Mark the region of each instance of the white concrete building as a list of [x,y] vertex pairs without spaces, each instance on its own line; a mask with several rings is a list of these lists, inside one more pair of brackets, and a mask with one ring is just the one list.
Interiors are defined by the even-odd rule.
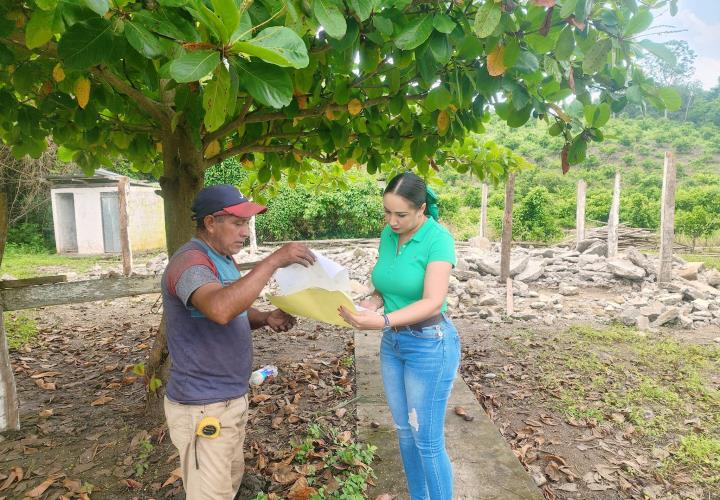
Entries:
[[[76,176],[58,176],[49,178],[51,185],[51,197],[56,247],[57,253],[95,254],[120,253],[120,241],[118,185],[121,175],[99,168],[92,177]],[[163,199],[159,195],[159,184],[130,179],[128,193],[128,227],[130,246],[133,252],[166,248]]]

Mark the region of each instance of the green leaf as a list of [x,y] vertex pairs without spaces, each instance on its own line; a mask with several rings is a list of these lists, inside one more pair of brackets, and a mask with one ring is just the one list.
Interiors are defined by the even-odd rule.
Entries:
[[609,121],[611,113],[611,109],[609,104],[605,103],[600,103],[597,107],[593,117],[592,123],[592,127],[599,128],[605,125]]
[[448,15],[444,14],[436,14],[433,20],[433,27],[438,31],[442,33],[449,34],[455,29],[456,23]]
[[36,0],[35,2],[38,7],[39,8],[43,10],[53,10],[57,7],[58,0]]
[[520,54],[521,46],[516,38],[510,38],[506,44],[503,55],[503,64],[507,67],[505,68],[510,68],[514,66]]
[[530,119],[530,115],[533,108],[532,104],[528,104],[520,110],[512,109],[508,117],[507,122],[508,126],[515,128],[520,127],[526,123]]
[[125,36],[132,47],[146,57],[151,59],[157,57],[163,53],[162,46],[157,38],[139,23],[131,21],[125,22],[124,32]]
[[650,41],[646,39],[639,42],[638,43],[640,46],[657,57],[661,59],[670,65],[675,66],[677,62],[675,54],[663,44]]
[[594,74],[601,70],[607,62],[608,56],[612,47],[612,43],[610,39],[604,39],[594,43],[585,55],[582,67],[585,74]]
[[568,24],[560,33],[555,49],[555,56],[559,61],[569,60],[575,48],[575,39],[572,27]]
[[309,60],[306,47],[302,39],[290,28],[276,26],[265,29],[252,39],[235,43],[232,48],[233,52],[238,52],[257,57],[269,63],[284,67],[291,67],[300,69],[308,66]]
[[571,165],[575,165],[581,162],[585,159],[586,155],[587,148],[587,144],[586,140],[582,138],[582,135],[578,135],[573,141],[570,146],[568,153],[568,163]]
[[157,9],[153,11],[142,10],[134,14],[133,20],[141,24],[150,31],[179,41],[200,41],[199,34],[192,23],[172,9]]
[[429,112],[433,112],[431,111],[446,109],[452,100],[452,96],[445,86],[441,85],[431,90],[428,94],[424,101],[425,106]]
[[395,41],[395,45],[402,50],[412,50],[418,47],[428,39],[433,30],[433,18],[423,15],[421,16],[416,16],[399,34]]
[[[563,0],[562,6],[561,6],[559,14],[561,18],[566,18],[570,16],[574,13],[577,4],[577,0]],[[586,0],[581,0],[584,1]]]
[[103,16],[107,13],[109,9],[109,5],[108,0],[84,0],[85,5],[92,10],[98,14],[98,15]]
[[362,22],[369,18],[372,12],[374,4],[372,0],[349,0],[349,5],[352,10],[357,14],[360,21]]
[[245,40],[250,38],[252,31],[253,25],[252,20],[248,12],[246,10],[241,16],[238,25],[232,34],[230,38],[230,44],[234,44],[239,40]]
[[26,27],[25,36],[25,41],[26,45],[30,50],[41,46],[48,42],[52,37],[53,33],[52,29],[55,12],[51,11],[36,10],[33,14]]
[[659,97],[663,102],[668,111],[673,112],[679,110],[682,104],[681,98],[678,92],[674,88],[668,87],[659,88],[657,92]]
[[206,112],[204,118],[204,123],[207,130],[211,132],[217,130],[223,124],[225,120],[230,89],[230,75],[224,64],[219,64],[214,77],[204,88],[203,93],[202,105]]
[[447,35],[437,32],[433,32],[430,38],[429,47],[435,60],[439,63],[444,65],[449,61],[452,51]]
[[240,12],[234,0],[212,0],[213,9],[224,25],[228,33],[233,33],[238,26],[240,19]]
[[193,9],[187,8],[185,9],[189,12],[203,25],[210,30],[215,37],[216,38],[223,43],[229,42],[230,34],[221,20],[216,13],[211,10],[205,5],[203,0],[192,0]]
[[347,24],[343,14],[335,3],[330,0],[313,0],[313,13],[316,19],[322,26],[331,38],[342,39],[347,29]]
[[188,4],[189,0],[158,0],[158,2],[161,6],[168,7],[182,7]]
[[623,31],[623,36],[628,37],[640,33],[648,29],[652,23],[653,17],[648,9],[641,9],[628,22]]
[[539,69],[539,62],[535,54],[526,50],[522,50],[518,56],[515,64],[515,68],[522,72],[527,73],[533,73]]
[[244,62],[239,60],[236,64],[238,71],[241,86],[256,100],[262,104],[276,108],[281,108],[291,103],[293,92],[292,80],[288,72],[277,67],[260,61]]
[[103,63],[107,60],[108,54],[112,53],[113,45],[112,25],[103,18],[97,17],[73,25],[62,37],[58,45],[58,53],[66,69],[83,69]]
[[372,19],[373,24],[375,28],[383,34],[387,36],[392,36],[393,32],[393,25],[392,21],[385,17],[380,15],[375,15]]
[[177,83],[185,83],[193,81],[197,81],[206,76],[216,68],[220,62],[220,57],[218,51],[204,50],[187,53],[172,61],[169,66],[169,74]]
[[486,1],[477,12],[473,28],[476,35],[480,38],[485,38],[491,35],[499,25],[502,13],[499,5],[493,1]]

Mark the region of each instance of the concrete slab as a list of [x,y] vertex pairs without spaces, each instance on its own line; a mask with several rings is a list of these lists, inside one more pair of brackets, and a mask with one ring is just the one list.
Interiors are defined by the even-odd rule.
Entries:
[[[543,496],[501,435],[486,415],[472,392],[462,378],[458,377],[455,382],[448,406],[445,429],[447,446],[454,469],[454,498],[465,500],[493,500],[507,499],[540,500]],[[389,493],[399,500],[409,500],[393,422],[385,401],[380,374],[379,359],[380,334],[375,332],[355,332],[355,338],[358,432],[361,439],[378,447],[376,460],[373,465],[378,478],[367,497],[372,498],[383,493]],[[468,422],[454,414],[454,406],[463,406],[469,414],[475,417],[474,421]]]

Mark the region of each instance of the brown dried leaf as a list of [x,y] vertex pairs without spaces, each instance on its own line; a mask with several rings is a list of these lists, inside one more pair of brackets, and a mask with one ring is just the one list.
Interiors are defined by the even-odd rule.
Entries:
[[101,396],[101,397],[97,399],[91,403],[91,406],[99,406],[104,405],[113,400],[114,400],[114,398],[109,396]]
[[379,495],[374,499],[376,500],[392,500],[395,498],[394,496],[387,493],[383,493],[383,494]]
[[62,372],[58,371],[47,371],[49,372],[44,372],[38,373],[31,375],[31,379],[47,378],[45,377],[50,378],[58,376],[63,374]]
[[64,477],[64,474],[60,473],[56,474],[53,474],[47,477],[46,479],[31,490],[25,493],[24,492],[25,497],[33,498],[37,498],[41,496],[52,484],[56,482],[59,478]]
[[46,382],[41,378],[34,381],[37,386],[44,390],[56,390],[57,388],[55,382]]
[[142,488],[142,483],[130,478],[126,479],[124,479],[123,482],[126,486],[127,488],[132,489],[137,489]]
[[47,418],[53,415],[54,414],[54,410],[52,409],[44,409],[39,412],[39,416],[42,418]]
[[289,484],[294,482],[298,479],[299,475],[293,471],[287,466],[283,464],[283,466],[279,468],[272,475],[272,480],[280,484]]
[[65,479],[63,482],[63,487],[69,490],[70,492],[75,493],[80,493],[81,488],[82,484],[80,480]]
[[24,470],[20,467],[13,467],[10,471],[8,476],[4,483],[0,487],[0,491],[6,490],[8,488],[15,482],[21,482],[24,476]]
[[487,69],[490,76],[500,76],[504,74],[507,69],[504,63],[504,46],[498,45],[487,55]]
[[174,484],[177,480],[182,478],[182,470],[181,468],[177,468],[170,473],[170,475],[166,481],[162,484],[161,488],[165,488],[167,486]]
[[574,483],[565,483],[555,487],[555,489],[562,491],[571,492],[577,492],[577,485]]
[[287,496],[288,500],[308,500],[313,495],[317,493],[316,489],[309,486],[305,477],[300,477],[293,485],[288,492]]
[[463,416],[467,414],[467,413],[464,407],[460,406],[456,406],[454,409],[455,414],[459,416]]

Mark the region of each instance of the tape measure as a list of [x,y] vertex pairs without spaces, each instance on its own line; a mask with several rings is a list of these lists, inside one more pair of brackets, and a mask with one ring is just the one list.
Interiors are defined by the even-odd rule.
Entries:
[[196,435],[200,437],[212,439],[218,437],[220,433],[220,429],[221,425],[219,419],[215,417],[204,417],[200,421],[196,430]]

